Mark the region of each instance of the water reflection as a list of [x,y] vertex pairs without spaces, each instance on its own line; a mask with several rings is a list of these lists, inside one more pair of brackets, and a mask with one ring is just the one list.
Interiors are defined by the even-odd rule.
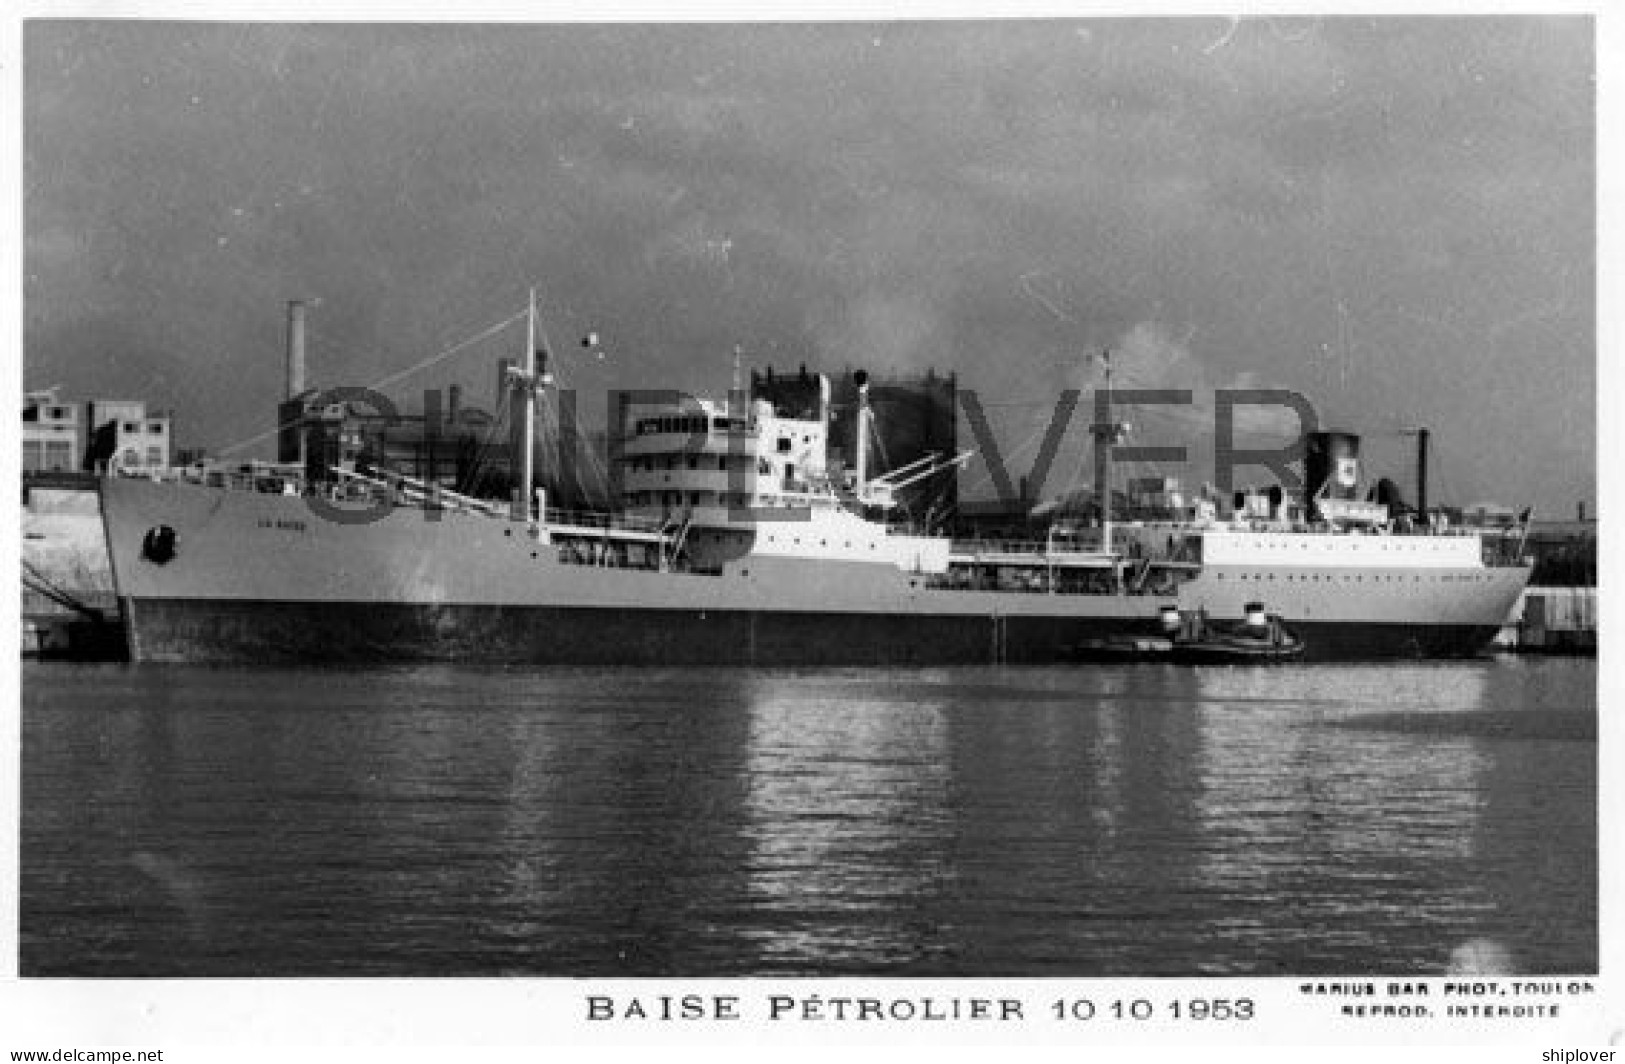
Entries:
[[1591,663],[1484,662],[1457,666],[1192,669],[1168,666],[767,673],[736,671],[477,673],[455,670],[313,674],[218,670],[30,670],[24,683],[21,962],[26,974],[126,975],[561,974],[1165,975],[1444,971],[1453,954],[1496,958],[1524,973],[1596,970],[1595,670]]
[[917,961],[929,945],[920,914],[931,907],[933,898],[952,890],[952,870],[947,861],[954,825],[950,807],[950,771],[942,701],[932,697],[889,697],[873,683],[784,683],[762,684],[749,708],[744,834],[749,847],[744,863],[751,919],[749,932],[766,971],[814,956],[859,969]]
[[1507,660],[1495,674],[1492,706],[1513,707],[1551,723],[1528,738],[1489,738],[1476,740],[1489,754],[1480,783],[1484,810],[1475,826],[1471,874],[1491,903],[1477,927],[1459,933],[1471,963],[1519,972],[1597,972],[1599,960],[1598,779],[1597,712],[1594,664],[1571,662],[1556,670],[1537,658]]
[[1198,892],[1191,889],[1192,789],[1187,766],[1200,741],[1185,699],[1189,672],[1170,669],[1013,672],[998,700],[970,694],[951,708],[956,817],[960,824],[953,861],[963,887],[948,907],[956,939],[947,971],[956,973],[1019,974],[1126,971],[1157,975],[1173,969],[1172,942],[1189,941],[1200,918]]
[[514,681],[512,706],[502,717],[513,764],[505,789],[503,825],[494,851],[505,856],[495,909],[508,918],[494,929],[502,935],[506,971],[566,970],[576,974],[646,974],[684,970],[695,958],[728,954],[735,936],[728,923],[743,891],[742,803],[745,793],[745,714],[754,682],[747,674],[713,676],[676,672],[636,674],[615,684],[583,687],[578,676],[524,677]]
[[[1481,812],[1486,754],[1470,741],[1332,726],[1378,710],[1409,704],[1422,687],[1405,669],[1304,669],[1300,670],[1195,670],[1203,756],[1197,765],[1201,792],[1196,811],[1203,845],[1197,860],[1203,880],[1235,900],[1219,931],[1235,947],[1241,967],[1256,970],[1261,963],[1284,973],[1319,971],[1344,963],[1351,954],[1388,959],[1398,971],[1438,962],[1437,926],[1479,919],[1488,902],[1470,878],[1441,883],[1439,869],[1469,861]],[[1463,670],[1448,683],[1425,686],[1432,708],[1467,710],[1484,698],[1483,673]],[[1270,908],[1290,898],[1294,917],[1285,923]]]

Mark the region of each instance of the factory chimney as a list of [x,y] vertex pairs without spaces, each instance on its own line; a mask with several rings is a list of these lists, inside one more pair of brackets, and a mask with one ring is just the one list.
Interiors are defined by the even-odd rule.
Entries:
[[305,391],[305,305],[303,301],[294,300],[287,303],[286,398],[291,400]]

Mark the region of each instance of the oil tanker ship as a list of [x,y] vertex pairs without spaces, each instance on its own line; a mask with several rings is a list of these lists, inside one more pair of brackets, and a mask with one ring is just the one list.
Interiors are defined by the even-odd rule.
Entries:
[[[865,445],[871,415],[861,380],[852,468],[828,461],[831,414],[826,378],[804,408],[786,409],[766,399],[721,403],[690,399],[625,407],[619,461],[620,510],[611,516],[560,512],[531,484],[536,393],[550,382],[536,360],[534,309],[524,365],[507,372],[524,427],[517,489],[506,506],[391,472],[360,467],[341,453],[333,465],[308,461],[276,480],[244,474],[106,479],[101,502],[116,588],[134,661],[209,662],[432,660],[499,663],[812,665],[1039,662],[1068,659],[1085,640],[1158,630],[1169,612],[1238,619],[1256,601],[1288,621],[1314,658],[1462,656],[1482,651],[1502,626],[1531,571],[1503,536],[1395,522],[1387,505],[1359,499],[1357,439],[1322,433],[1312,444],[1306,498],[1250,495],[1223,516],[1207,501],[1181,520],[1113,522],[1110,508],[1096,527],[1030,544],[961,540],[900,530],[885,519],[897,491],[913,478],[943,473],[969,455],[936,456],[872,477]],[[1114,443],[1121,426],[1096,426],[1097,446]]]

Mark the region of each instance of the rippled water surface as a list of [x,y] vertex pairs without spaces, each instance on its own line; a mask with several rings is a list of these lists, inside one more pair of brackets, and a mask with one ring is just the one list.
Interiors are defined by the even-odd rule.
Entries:
[[1196,669],[1165,665],[893,671],[748,672],[736,670],[489,672],[430,669],[313,672],[33,665],[24,670],[20,965],[25,975],[1264,975],[1361,972],[1441,974],[1464,949],[1528,973],[1597,970],[1596,666],[1593,661],[1509,658],[1452,664]]

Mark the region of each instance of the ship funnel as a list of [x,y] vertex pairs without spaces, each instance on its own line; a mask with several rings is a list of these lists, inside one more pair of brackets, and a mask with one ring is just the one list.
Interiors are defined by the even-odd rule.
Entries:
[[1268,624],[1268,620],[1264,605],[1258,602],[1250,602],[1245,607],[1245,625],[1250,630],[1266,628]]
[[1326,431],[1309,433],[1305,463],[1307,502],[1320,498],[1351,500],[1356,498],[1360,474],[1358,457],[1360,436],[1345,432]]
[[305,333],[306,307],[303,301],[294,300],[287,303],[286,354],[286,399],[292,399],[305,391]]
[[1183,619],[1177,606],[1172,604],[1167,604],[1160,607],[1159,614],[1160,623],[1164,633],[1171,635],[1178,633],[1182,627]]

